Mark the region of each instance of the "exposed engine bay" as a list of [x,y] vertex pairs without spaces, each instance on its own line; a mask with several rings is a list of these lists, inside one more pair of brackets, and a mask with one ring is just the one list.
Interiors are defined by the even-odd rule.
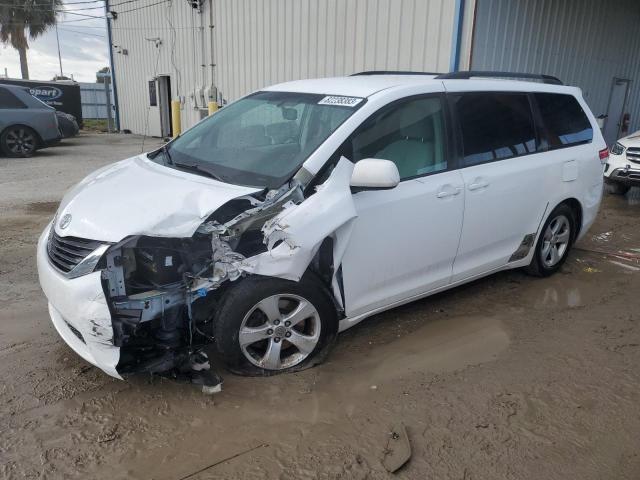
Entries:
[[122,375],[146,372],[184,379],[210,386],[217,386],[222,380],[209,369],[206,349],[215,339],[215,316],[217,303],[233,282],[247,275],[266,275],[297,281],[308,268],[313,269],[333,293],[338,313],[344,309],[339,265],[348,233],[348,225],[355,216],[349,186],[352,164],[342,158],[323,184],[316,186],[305,199],[303,183],[295,178],[281,189],[235,198],[212,213],[189,238],[156,237],[147,235],[130,236],[110,247],[95,269],[102,271],[102,281],[112,318],[113,345],[120,348],[120,359],[116,369]]

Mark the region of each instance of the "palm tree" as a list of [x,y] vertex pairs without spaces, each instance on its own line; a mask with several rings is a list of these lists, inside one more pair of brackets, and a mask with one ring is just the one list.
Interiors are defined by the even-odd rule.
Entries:
[[46,30],[55,25],[56,21],[56,14],[61,8],[63,0],[3,0],[0,4],[0,41],[13,47],[19,51],[21,71],[23,80],[29,78],[27,59],[28,42],[27,37],[32,40],[43,34]]

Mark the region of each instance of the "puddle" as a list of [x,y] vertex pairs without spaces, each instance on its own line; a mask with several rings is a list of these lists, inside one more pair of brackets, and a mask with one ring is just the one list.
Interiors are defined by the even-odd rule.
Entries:
[[613,234],[613,232],[609,231],[610,232],[606,232],[598,234],[592,236],[592,241],[600,243],[601,242],[606,242],[610,241]]
[[584,306],[580,289],[577,287],[570,288],[565,290],[554,287],[548,287],[544,289],[542,298],[538,304],[538,306],[546,307],[553,306],[565,306],[571,308],[575,308]]
[[627,204],[631,206],[636,206],[640,205],[640,188],[631,188],[624,197],[626,201]]
[[613,260],[609,260],[609,264],[610,263],[617,266],[622,268],[629,272],[635,272],[640,271],[640,266],[637,266],[629,263],[625,263],[622,261]]
[[[451,317],[431,322],[407,335],[385,344],[375,346],[367,357],[363,358],[353,368],[354,373],[350,387],[351,391],[365,390],[413,372],[444,373],[487,362],[496,358],[509,344],[509,337],[498,318],[492,317]],[[342,363],[338,358],[335,362]]]
[[624,196],[620,195],[605,195],[603,201],[605,202],[617,210],[622,209],[628,209],[629,206],[636,207],[640,205],[640,187],[632,187]]

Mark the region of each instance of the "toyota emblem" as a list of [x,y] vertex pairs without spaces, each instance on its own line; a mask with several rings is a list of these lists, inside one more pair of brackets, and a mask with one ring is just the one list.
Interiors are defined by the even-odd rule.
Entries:
[[70,214],[65,214],[62,218],[59,224],[59,228],[62,229],[64,229],[71,223],[72,217]]

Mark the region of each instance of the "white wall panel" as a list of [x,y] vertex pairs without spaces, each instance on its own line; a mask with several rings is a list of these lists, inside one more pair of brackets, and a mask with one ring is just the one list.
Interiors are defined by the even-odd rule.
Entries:
[[[264,86],[295,79],[343,75],[365,70],[388,70],[449,71],[455,0],[205,0],[201,14],[191,8],[185,0],[174,0],[129,12],[124,10],[152,5],[159,0],[140,0],[111,8],[122,11],[112,23],[114,52],[126,47],[128,55],[113,53],[120,106],[121,128],[142,134],[147,124],[147,113],[157,115],[156,111],[148,108],[147,80],[158,74],[170,74],[173,97],[182,97],[182,128],[190,126],[201,117],[192,97],[194,90],[216,85],[225,101],[231,101]],[[201,40],[200,17],[204,20],[205,43]],[[160,37],[162,43],[158,49],[148,38]],[[211,30],[214,35],[214,49],[211,53],[209,37]],[[213,30],[209,25],[213,7]],[[211,71],[210,63],[216,64],[215,71]],[[202,68],[202,51],[206,61]]]

